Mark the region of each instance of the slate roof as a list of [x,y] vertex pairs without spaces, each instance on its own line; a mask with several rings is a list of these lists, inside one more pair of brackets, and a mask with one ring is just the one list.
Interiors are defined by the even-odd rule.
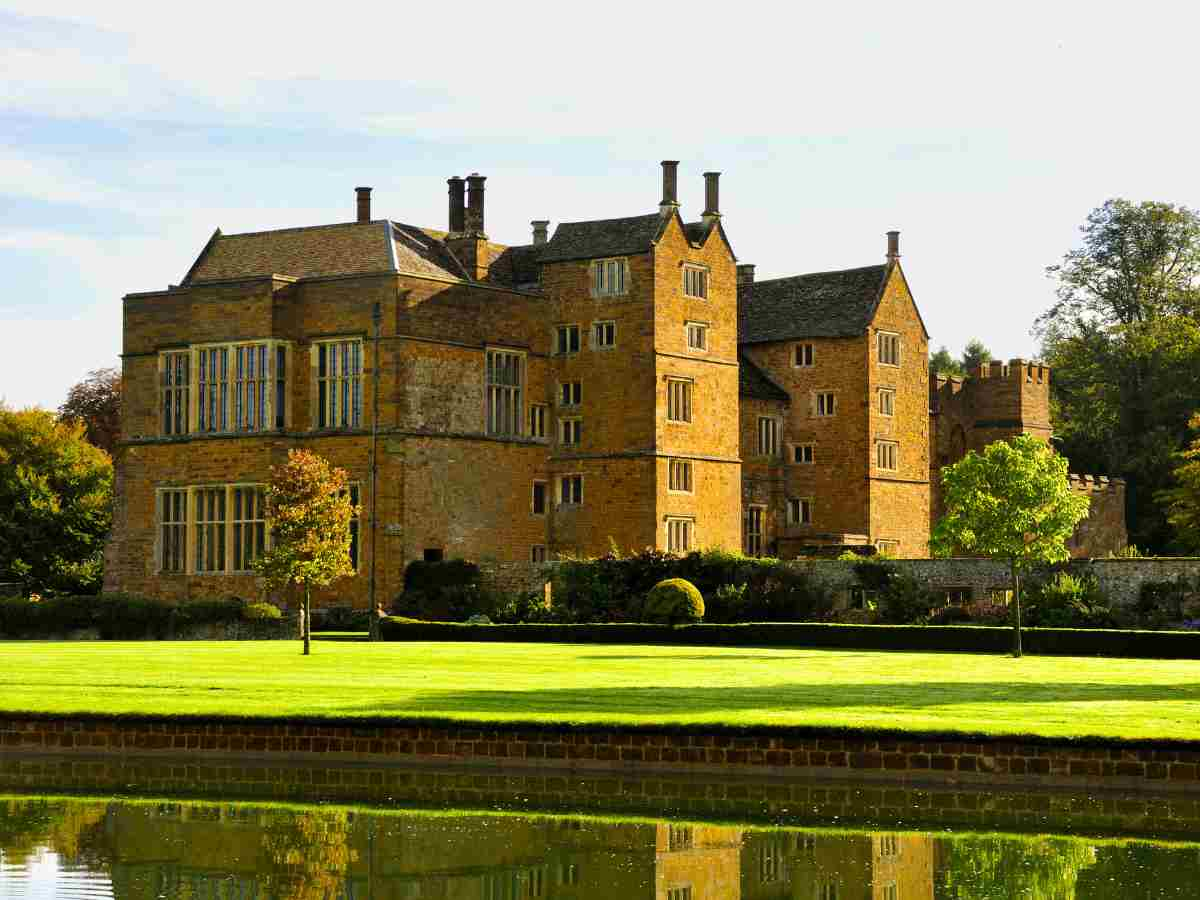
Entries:
[[580,259],[589,259],[636,254],[649,251],[661,233],[665,220],[660,213],[641,216],[558,224],[552,239],[541,249],[540,262],[557,262]]
[[801,275],[742,284],[738,286],[738,344],[780,341],[806,337],[849,337],[863,334],[868,327],[877,305],[888,268],[885,263],[856,269]]
[[515,288],[526,287],[537,284],[539,280],[540,269],[539,262],[540,252],[545,245],[528,244],[501,248],[497,256],[493,257],[490,264],[488,276],[488,280],[507,287]]
[[790,394],[777,384],[746,356],[739,354],[739,396],[784,402],[790,404]]
[[398,271],[452,278],[464,278],[466,274],[441,243],[441,233],[384,220],[368,221],[228,235],[217,232],[206,246],[182,283],[234,279],[276,274],[299,278],[390,271]]

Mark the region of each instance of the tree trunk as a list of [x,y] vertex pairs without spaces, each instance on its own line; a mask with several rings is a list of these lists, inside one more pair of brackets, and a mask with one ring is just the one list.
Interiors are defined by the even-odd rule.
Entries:
[[303,655],[310,655],[310,638],[311,630],[310,607],[310,588],[308,584],[305,584],[303,605],[301,613],[302,621],[303,643]]
[[1022,655],[1021,614],[1021,600],[1020,577],[1015,560],[1011,565],[1011,571],[1013,587],[1013,598],[1015,613],[1014,640],[1014,647],[1013,656],[1019,659]]

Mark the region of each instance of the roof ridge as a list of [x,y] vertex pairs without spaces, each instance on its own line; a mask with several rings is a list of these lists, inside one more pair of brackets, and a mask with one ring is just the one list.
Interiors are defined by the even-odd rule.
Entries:
[[658,212],[653,213],[614,217],[603,219],[588,219],[569,222],[565,221],[558,222],[556,228],[565,225],[598,224],[627,221],[635,219],[654,219],[662,217],[662,213]]
[[887,262],[841,269],[802,273],[765,279],[757,279],[752,282],[745,282],[742,287],[789,280],[800,278],[814,277],[855,272],[863,272],[873,269],[886,269]]
[[371,225],[377,225],[381,223],[391,221],[387,219],[375,219],[365,222],[360,221],[332,223],[306,226],[298,226],[276,229],[266,229],[258,231],[237,233],[222,233],[222,238],[251,237],[266,235],[306,231],[328,228],[338,228]]

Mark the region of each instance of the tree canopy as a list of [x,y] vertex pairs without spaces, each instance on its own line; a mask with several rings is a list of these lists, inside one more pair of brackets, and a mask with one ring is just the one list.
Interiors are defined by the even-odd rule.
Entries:
[[992,352],[977,338],[973,338],[966,344],[960,363],[967,374],[971,373],[979,366],[992,360]]
[[267,514],[271,522],[271,547],[254,563],[269,585],[278,588],[294,584],[304,589],[301,623],[305,655],[310,652],[310,623],[311,587],[328,585],[337,578],[355,574],[350,562],[351,520],[357,512],[350,500],[346,471],[332,466],[322,457],[309,450],[289,450],[287,464],[271,468],[271,480],[266,490]]
[[89,372],[84,380],[76,384],[70,389],[67,399],[59,409],[60,418],[79,420],[85,425],[87,440],[111,455],[114,451],[120,428],[120,414],[122,387],[121,372],[115,368],[102,368]]
[[1175,485],[1161,493],[1160,498],[1166,505],[1168,523],[1175,529],[1176,544],[1187,553],[1200,555],[1200,413],[1196,413],[1190,421],[1190,426],[1197,434],[1188,448],[1179,454],[1180,463],[1173,473]]
[[103,545],[111,524],[113,471],[110,455],[85,440],[85,427],[77,421],[58,421],[53,413],[38,409],[15,411],[0,407],[0,511],[0,581],[18,580],[27,591],[59,593],[91,593],[99,590],[103,572]]
[[1008,560],[1012,572],[1016,610],[1018,656],[1020,652],[1020,578],[1023,570],[1033,563],[1066,561],[1070,556],[1066,543],[1088,511],[1090,500],[1070,488],[1067,460],[1032,435],[1017,435],[1009,440],[991,443],[981,453],[969,452],[962,460],[941,470],[942,497],[946,513],[933,530],[930,547],[936,556],[959,554]]
[[1047,272],[1057,283],[1057,301],[1038,320],[1035,332],[1041,337],[1043,358],[1052,368],[1052,411],[1060,446],[1075,471],[1105,473],[1127,478],[1130,542],[1157,553],[1177,549],[1162,499],[1176,454],[1186,443],[1187,425],[1200,390],[1200,215],[1184,206],[1112,199],[1092,212],[1081,229],[1082,242]]
[[962,376],[966,373],[959,360],[955,359],[946,346],[942,344],[936,352],[930,355],[929,361],[930,369],[934,375]]

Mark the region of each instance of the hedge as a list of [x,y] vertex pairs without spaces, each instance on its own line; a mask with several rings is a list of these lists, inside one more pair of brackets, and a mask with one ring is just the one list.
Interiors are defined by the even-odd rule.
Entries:
[[101,639],[129,640],[170,637],[189,628],[213,625],[235,626],[248,632],[265,636],[284,633],[289,626],[277,616],[266,618],[268,604],[247,603],[237,598],[205,600],[197,599],[177,606],[129,594],[115,593],[95,595],[69,595],[46,598],[36,601],[26,598],[0,598],[0,638],[44,638],[94,628]]
[[[387,641],[476,642],[699,645],[736,647],[767,646],[925,652],[929,651],[1010,652],[1013,645],[1013,629],[1005,627],[828,624],[822,623],[769,623],[669,625],[638,623],[568,624],[474,624],[419,621],[396,616],[381,620],[381,636]],[[1023,628],[1024,652],[1046,655],[1187,659],[1200,659],[1200,632]]]

